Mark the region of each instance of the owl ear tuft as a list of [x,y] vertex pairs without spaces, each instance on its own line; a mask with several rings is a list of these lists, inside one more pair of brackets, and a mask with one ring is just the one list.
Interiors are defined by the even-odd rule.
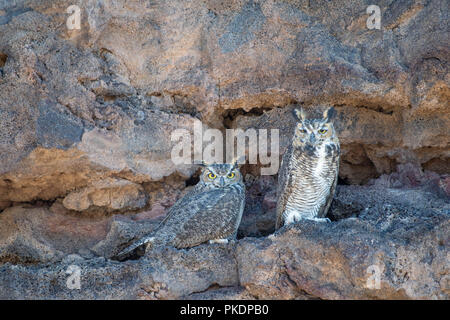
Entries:
[[201,162],[195,164],[199,165],[202,169],[208,168],[207,167],[211,164],[206,163],[202,158]]
[[232,163],[233,163],[233,165],[232,170],[236,168],[238,168],[239,163],[240,164],[244,164],[246,160],[246,157],[247,156],[243,155],[239,157],[236,157]]
[[202,159],[201,162],[197,163],[195,163],[201,167],[206,167],[207,165]]
[[335,116],[336,115],[336,111],[334,107],[331,107],[324,111],[323,116],[323,117],[326,121],[327,122],[331,121]]
[[293,109],[293,113],[295,118],[300,121],[304,121],[306,119],[306,115],[303,109],[304,108],[299,108],[301,109]]

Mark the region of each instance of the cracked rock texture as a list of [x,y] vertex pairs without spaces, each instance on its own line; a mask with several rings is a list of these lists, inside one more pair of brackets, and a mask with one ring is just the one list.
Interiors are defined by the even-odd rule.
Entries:
[[[366,26],[368,1],[313,1],[203,0],[183,1],[55,0],[0,0],[0,298],[171,299],[265,299],[409,298],[449,299],[450,111],[448,21],[448,0],[376,1],[381,10],[381,30],[369,30]],[[292,108],[301,106],[316,115],[331,104],[338,111],[335,123],[342,149],[338,191],[330,213],[331,224],[306,223],[279,230],[273,237],[277,176],[260,176],[261,164],[242,166],[248,195],[237,242],[226,245],[204,245],[188,250],[162,249],[135,260],[120,262],[109,259],[125,245],[149,232],[164,216],[170,206],[198,181],[198,166],[173,164],[171,132],[181,128],[192,134],[196,124],[205,128],[280,129],[280,158],[293,134]],[[69,265],[80,266],[82,290],[68,290],[66,283]],[[74,4],[80,7],[80,30],[67,29],[68,7]]]
[[[336,198],[339,205],[332,209],[334,215],[343,210],[352,213],[350,217],[329,223],[306,222],[288,226],[267,237],[248,237],[226,244],[206,244],[183,250],[166,247],[153,250],[138,259],[119,262],[108,258],[118,246],[152,228],[150,224],[145,225],[115,219],[105,240],[95,242],[96,232],[87,233],[81,222],[69,232],[86,232],[82,242],[69,245],[86,248],[76,253],[67,245],[63,247],[52,231],[44,235],[25,227],[31,223],[19,221],[25,214],[20,210],[9,210],[0,216],[10,215],[15,217],[16,227],[22,230],[23,236],[15,241],[21,241],[21,254],[28,253],[33,259],[26,261],[10,260],[0,266],[0,298],[7,299],[21,298],[102,299],[448,299],[450,291],[449,239],[450,225],[450,204],[435,194],[423,189],[396,189],[374,186],[340,186]],[[69,278],[68,270],[72,264],[79,268],[81,289],[69,289],[66,284]],[[41,220],[38,212],[27,212],[26,217]],[[11,220],[2,221],[0,226],[12,229],[7,223]]]

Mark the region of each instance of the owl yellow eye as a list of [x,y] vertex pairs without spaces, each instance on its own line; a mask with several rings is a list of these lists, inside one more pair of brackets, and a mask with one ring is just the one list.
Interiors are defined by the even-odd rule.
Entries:
[[226,176],[231,179],[235,177],[235,173],[233,172],[231,172]]
[[208,179],[209,178],[212,180],[216,178],[217,176],[213,173],[211,171],[208,175]]
[[320,129],[318,132],[321,134],[325,134],[328,130],[324,129]]

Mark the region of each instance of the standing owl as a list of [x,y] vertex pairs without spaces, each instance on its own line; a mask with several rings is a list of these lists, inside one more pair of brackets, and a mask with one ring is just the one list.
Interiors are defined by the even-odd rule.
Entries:
[[212,243],[224,243],[236,238],[237,230],[243,214],[245,195],[245,188],[242,176],[236,162],[232,164],[219,164],[203,165],[199,183],[188,193],[174,204],[169,210],[168,214],[155,230],[149,235],[136,242],[121,252],[116,256],[119,260],[125,257],[137,248],[147,244],[147,246],[170,245],[179,248],[189,248],[208,241]]
[[331,107],[323,113],[323,119],[307,119],[303,110],[294,109],[294,114],[298,121],[296,126],[292,143],[287,149],[283,157],[278,180],[276,230],[284,225],[296,222],[302,219],[307,219],[319,221],[330,221],[325,217],[333,199],[338,178],[340,147],[338,138],[331,121],[335,114],[335,109]]

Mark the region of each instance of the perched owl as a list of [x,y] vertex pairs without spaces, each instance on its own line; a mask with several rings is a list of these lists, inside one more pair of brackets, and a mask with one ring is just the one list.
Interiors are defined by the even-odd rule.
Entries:
[[284,225],[296,222],[302,219],[307,219],[319,221],[329,221],[326,216],[334,195],[338,177],[340,147],[338,138],[331,121],[336,111],[331,107],[323,113],[323,119],[307,119],[303,110],[294,109],[294,114],[298,121],[296,126],[292,143],[287,149],[283,157],[278,177],[276,230]]
[[213,242],[228,242],[228,240],[235,239],[244,209],[245,189],[242,176],[236,162],[232,164],[219,164],[203,165],[199,183],[188,193],[173,205],[164,219],[152,233],[131,245],[116,256],[119,260],[125,257],[137,248],[147,244],[147,246],[169,245],[179,248],[186,248],[195,246],[208,241]]

